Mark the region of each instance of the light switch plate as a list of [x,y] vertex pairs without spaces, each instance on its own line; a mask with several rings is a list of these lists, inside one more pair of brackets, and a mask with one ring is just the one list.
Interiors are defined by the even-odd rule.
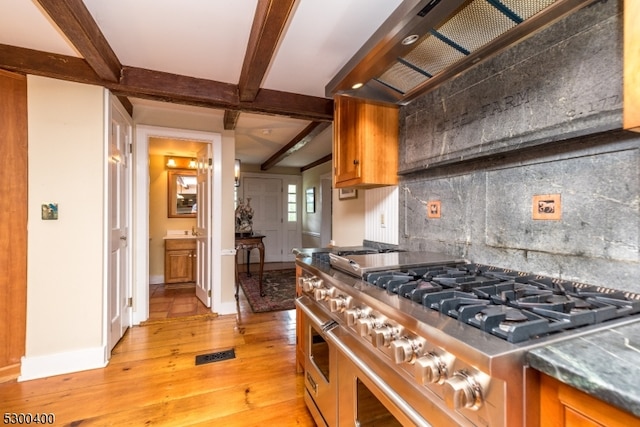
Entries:
[[58,218],[58,204],[56,203],[47,203],[41,205],[41,214],[42,220],[57,220]]

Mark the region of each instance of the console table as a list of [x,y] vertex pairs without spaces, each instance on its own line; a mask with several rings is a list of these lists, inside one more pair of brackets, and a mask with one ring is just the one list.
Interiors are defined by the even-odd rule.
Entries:
[[263,241],[264,235],[252,234],[236,233],[235,237],[236,261],[236,265],[235,269],[236,277],[235,298],[238,299],[239,285],[238,258],[238,254],[240,250],[247,250],[247,256],[246,264],[247,268],[247,275],[251,277],[250,266],[250,257],[252,249],[258,249],[260,258],[259,275],[259,287],[260,295],[264,296],[262,285],[264,262],[264,246]]

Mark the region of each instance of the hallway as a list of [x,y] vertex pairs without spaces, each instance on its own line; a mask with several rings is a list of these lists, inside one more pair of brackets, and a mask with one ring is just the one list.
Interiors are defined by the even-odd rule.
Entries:
[[[195,296],[195,284],[151,284],[149,294],[149,318],[147,322],[151,322],[174,318],[207,314],[211,311]],[[264,264],[264,271],[275,270],[290,268],[295,268],[294,262],[276,262]],[[258,266],[254,263],[251,267],[251,272],[257,274],[258,270]],[[244,272],[247,266],[243,264],[239,266],[239,272]]]

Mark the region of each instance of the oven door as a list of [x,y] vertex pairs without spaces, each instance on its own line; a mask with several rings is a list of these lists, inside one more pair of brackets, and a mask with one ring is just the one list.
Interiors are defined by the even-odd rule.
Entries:
[[326,338],[327,331],[338,325],[330,317],[323,312],[317,304],[306,296],[302,296],[295,301],[302,314],[302,337],[305,356],[305,402],[318,426],[327,426],[332,427],[337,426],[337,372],[336,347]]
[[350,335],[340,327],[328,332],[328,337],[337,349],[338,373],[339,382],[338,389],[338,397],[340,405],[338,420],[339,426],[405,426],[412,425],[426,427],[431,427],[430,423],[408,403],[402,398],[397,389],[398,384],[390,384],[376,373],[376,367],[371,365],[371,361],[366,362],[359,357],[356,342],[350,340]]

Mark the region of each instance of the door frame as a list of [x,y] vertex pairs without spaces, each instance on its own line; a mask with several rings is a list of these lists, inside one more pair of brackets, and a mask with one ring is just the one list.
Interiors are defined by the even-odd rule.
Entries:
[[221,259],[222,245],[220,236],[222,211],[222,179],[221,175],[222,137],[219,133],[172,128],[147,125],[136,125],[133,152],[133,163],[135,170],[133,186],[133,197],[134,215],[132,229],[133,275],[134,279],[133,300],[133,324],[137,325],[149,318],[149,200],[148,195],[149,187],[148,142],[151,137],[193,140],[211,144],[211,151],[213,159],[213,170],[210,189],[212,193],[211,228],[211,245],[208,262],[211,275],[212,302],[211,309],[213,311],[222,304],[221,285],[222,278],[221,269]]

